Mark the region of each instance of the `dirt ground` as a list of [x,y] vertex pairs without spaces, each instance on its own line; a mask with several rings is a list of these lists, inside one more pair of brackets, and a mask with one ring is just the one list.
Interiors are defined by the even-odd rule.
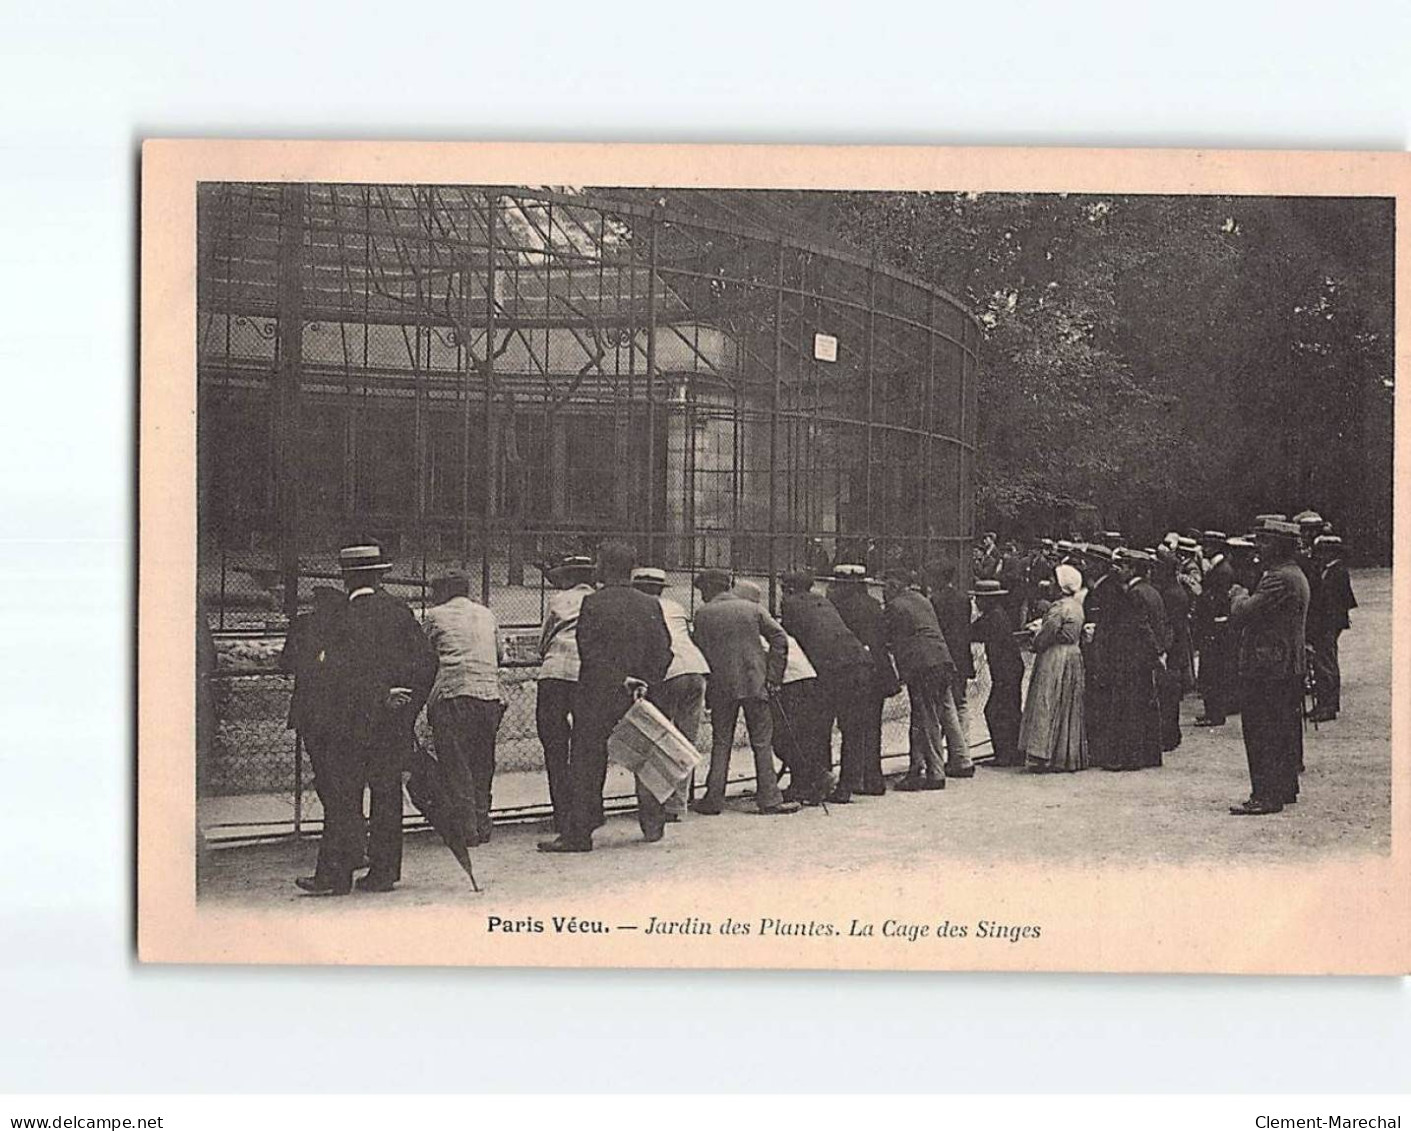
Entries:
[[[788,884],[792,868],[816,878],[820,867],[842,874],[887,860],[1058,861],[1069,863],[1287,862],[1390,851],[1391,749],[1391,574],[1384,571],[1360,571],[1353,577],[1359,603],[1352,630],[1342,636],[1343,714],[1337,721],[1306,732],[1306,773],[1300,803],[1270,818],[1232,818],[1226,809],[1249,794],[1239,719],[1222,728],[1196,729],[1199,699],[1189,696],[1182,706],[1183,742],[1160,769],[1118,775],[1095,770],[1069,775],[1038,775],[983,766],[972,780],[953,781],[945,792],[888,795],[766,820],[740,799],[718,818],[689,817],[656,845],[643,844],[633,816],[612,816],[587,857],[537,854],[534,843],[546,835],[539,825],[507,825],[497,828],[494,843],[474,851],[477,876],[497,900],[540,899],[708,874],[727,886],[733,877],[755,873],[765,859],[778,883]],[[316,846],[306,841],[210,851],[201,868],[201,898],[217,904],[270,908],[300,899],[305,909],[333,915],[364,900],[307,900],[299,894],[291,879],[310,870]],[[380,904],[408,907],[475,898],[438,837],[421,833],[406,837],[403,883]]]

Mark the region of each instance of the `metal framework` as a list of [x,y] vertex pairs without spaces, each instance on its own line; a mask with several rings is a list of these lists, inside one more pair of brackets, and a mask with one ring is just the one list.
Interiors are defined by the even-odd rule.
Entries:
[[[944,553],[965,569],[971,521],[978,327],[957,301],[935,287],[807,234],[780,194],[736,191],[552,190],[487,186],[217,183],[200,186],[198,206],[199,448],[203,595],[226,606],[225,567],[217,599],[211,564],[234,555],[247,573],[276,576],[284,614],[292,615],[310,578],[331,570],[337,541],[354,533],[383,538],[412,582],[440,563],[478,567],[482,596],[502,606],[527,590],[525,567],[618,535],[636,543],[641,559],[678,571],[714,564],[767,576],[827,558],[917,566]],[[836,338],[836,360],[821,360],[814,335]]]

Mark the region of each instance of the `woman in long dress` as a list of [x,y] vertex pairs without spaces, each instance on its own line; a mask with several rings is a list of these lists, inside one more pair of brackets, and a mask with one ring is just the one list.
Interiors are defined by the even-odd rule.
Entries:
[[1081,597],[1082,575],[1073,566],[1060,565],[1055,573],[1061,596],[1046,612],[1032,644],[1036,657],[1025,703],[1019,741],[1020,750],[1030,768],[1037,771],[1074,771],[1088,768],[1089,760],[1084,723],[1084,674],[1079,642],[1084,619]]

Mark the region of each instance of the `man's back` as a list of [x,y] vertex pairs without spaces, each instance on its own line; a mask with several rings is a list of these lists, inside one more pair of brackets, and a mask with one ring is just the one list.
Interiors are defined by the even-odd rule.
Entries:
[[883,613],[888,639],[901,679],[906,680],[928,669],[939,669],[948,675],[955,667],[930,602],[917,590],[906,590],[887,600]]
[[579,684],[583,688],[613,690],[621,687],[625,678],[630,676],[654,685],[664,678],[672,656],[670,639],[659,600],[625,585],[607,585],[584,598],[579,614],[577,629],[577,643],[580,659]]
[[781,603],[780,620],[785,630],[797,641],[812,664],[819,672],[830,672],[868,664],[868,655],[862,644],[846,624],[834,605],[825,596],[810,591],[787,594]]
[[438,667],[429,702],[460,696],[497,700],[502,698],[498,670],[498,638],[496,618],[489,608],[464,596],[458,596],[427,609],[424,625],[425,633],[437,652]]
[[[784,631],[762,606],[727,592],[717,595],[695,611],[693,636],[712,670],[707,692],[712,700],[764,698],[766,682],[781,683],[787,658],[787,638]],[[761,636],[770,642],[768,658],[760,644]]]
[[932,594],[930,600],[949,652],[960,674],[968,680],[975,677],[971,647],[970,599],[958,590],[954,584],[948,584]]

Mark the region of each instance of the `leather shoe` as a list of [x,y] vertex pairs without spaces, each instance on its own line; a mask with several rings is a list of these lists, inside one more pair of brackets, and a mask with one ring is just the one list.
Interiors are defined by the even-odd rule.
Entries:
[[664,815],[664,820],[666,824],[672,824],[679,823],[682,819],[682,815],[678,813],[669,812]]
[[719,803],[703,800],[691,802],[689,806],[690,811],[699,815],[706,816],[711,816],[720,815],[723,810]]
[[920,791],[925,788],[926,780],[921,777],[908,775],[895,783],[892,787],[893,791],[908,792]]
[[765,808],[759,808],[759,815],[785,815],[795,813],[799,811],[801,807],[797,802],[786,802]]
[[930,779],[924,779],[917,788],[921,791],[936,791],[945,790],[947,779],[943,778],[932,778]]
[[849,790],[839,787],[829,794],[826,799],[827,803],[843,805],[851,803],[852,799],[852,794]]
[[1231,815],[1265,815],[1281,812],[1283,808],[1283,804],[1271,804],[1250,800],[1239,806],[1232,806],[1229,811]]
[[954,769],[947,767],[946,772],[947,778],[955,778],[966,779],[975,777],[975,769],[972,764],[971,766]]
[[643,830],[643,840],[647,843],[656,843],[662,840],[664,835],[664,824],[662,825],[656,825]]
[[356,889],[361,892],[372,893],[385,893],[393,891],[396,881],[390,879],[378,877],[369,874],[358,879],[355,883]]
[[591,841],[586,842],[569,840],[561,836],[552,840],[538,842],[537,847],[538,851],[546,853],[585,853],[593,851]]
[[866,796],[884,796],[887,791],[885,783],[880,783],[872,785],[866,786],[856,791],[861,795]]
[[316,876],[299,877],[295,879],[296,886],[309,895],[322,896],[348,895],[352,891],[351,883],[345,884],[338,884],[315,875]]

